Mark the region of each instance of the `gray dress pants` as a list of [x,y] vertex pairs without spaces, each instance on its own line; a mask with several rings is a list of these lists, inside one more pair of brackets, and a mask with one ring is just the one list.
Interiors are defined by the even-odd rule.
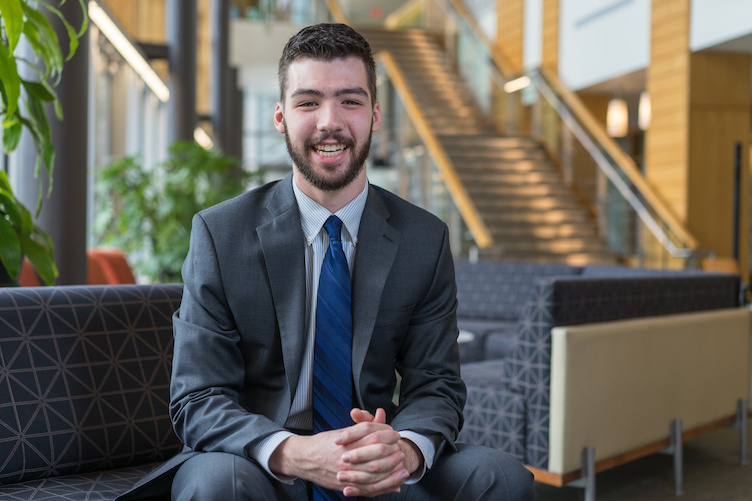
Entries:
[[[381,496],[375,499],[384,501],[483,500],[525,501],[537,499],[533,487],[533,476],[518,460],[507,454],[493,449],[460,443],[458,452],[446,450],[435,464],[417,484],[402,486],[401,493]],[[309,499],[309,486],[299,478],[291,485],[281,483],[272,478],[257,464],[234,455],[222,453],[202,453],[186,461],[177,472],[172,485],[172,499],[181,501],[188,500],[213,501],[282,500],[299,501]]]

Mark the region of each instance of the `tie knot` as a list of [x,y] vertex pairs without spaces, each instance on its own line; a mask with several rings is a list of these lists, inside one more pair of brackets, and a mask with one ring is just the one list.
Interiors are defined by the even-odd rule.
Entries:
[[329,237],[330,241],[341,241],[341,232],[342,222],[337,216],[331,215],[327,220],[324,225]]

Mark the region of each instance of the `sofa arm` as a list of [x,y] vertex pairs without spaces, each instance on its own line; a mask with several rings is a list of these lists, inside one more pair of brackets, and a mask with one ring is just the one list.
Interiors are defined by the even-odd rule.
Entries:
[[729,309],[553,328],[552,337],[549,472],[562,474],[579,469],[583,447],[594,447],[597,462],[664,440],[668,435],[671,422],[680,418],[686,431],[733,415],[738,401],[750,395],[749,350],[749,311],[742,308]]

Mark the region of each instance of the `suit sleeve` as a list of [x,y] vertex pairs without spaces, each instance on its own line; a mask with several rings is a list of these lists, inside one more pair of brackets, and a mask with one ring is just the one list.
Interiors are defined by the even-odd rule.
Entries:
[[456,343],[457,333],[456,308],[456,290],[453,261],[450,250],[446,226],[439,251],[427,254],[426,263],[433,268],[425,275],[431,277],[423,297],[415,306],[409,323],[407,335],[397,358],[396,367],[401,376],[400,400],[392,424],[398,430],[408,429],[424,435],[434,442],[438,456],[445,445],[452,447],[462,425],[462,415],[466,394],[465,386],[460,377],[458,348]]
[[251,413],[240,404],[239,393],[244,384],[245,364],[240,347],[240,337],[223,289],[217,253],[211,233],[199,213],[194,217],[189,252],[183,266],[184,293],[180,309],[174,314],[174,353],[172,373],[170,413],[176,433],[183,443],[194,450],[226,452],[246,457],[248,447],[283,428],[262,415]]

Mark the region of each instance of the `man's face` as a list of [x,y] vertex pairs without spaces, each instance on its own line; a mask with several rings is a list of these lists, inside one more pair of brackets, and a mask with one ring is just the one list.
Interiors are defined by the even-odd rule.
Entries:
[[294,166],[308,183],[323,191],[336,191],[347,186],[362,173],[370,148],[371,134],[380,127],[380,111],[378,102],[372,107],[364,63],[356,57],[326,61],[306,58],[296,61],[289,66],[285,102],[277,104],[274,117],[276,129],[285,134],[287,146]]

